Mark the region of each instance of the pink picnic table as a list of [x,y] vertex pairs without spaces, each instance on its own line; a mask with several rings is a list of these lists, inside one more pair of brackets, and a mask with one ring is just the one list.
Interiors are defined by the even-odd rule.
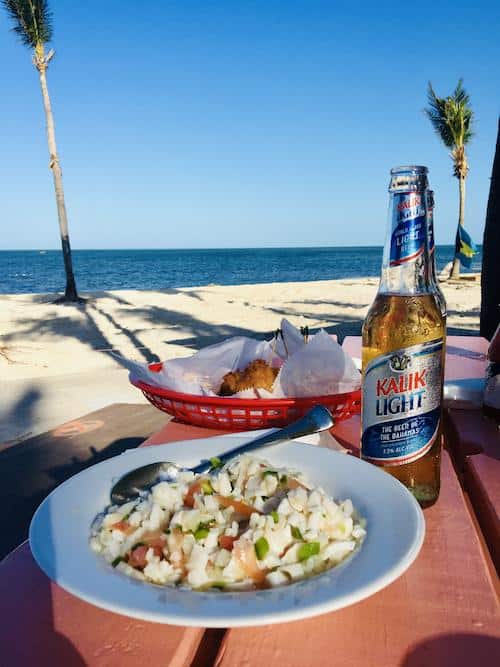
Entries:
[[[499,585],[492,559],[490,536],[483,534],[483,506],[474,501],[471,491],[479,488],[489,504],[497,502],[496,488],[480,466],[475,466],[475,487],[470,486],[472,473],[464,474],[465,488],[461,483],[465,463],[480,456],[491,458],[491,449],[468,453],[460,444],[447,442],[465,453],[460,465],[453,461],[447,448],[443,453],[441,494],[437,503],[425,511],[426,536],[423,548],[416,561],[401,578],[376,595],[343,610],[302,621],[256,628],[220,630],[178,627],[135,620],[96,608],[76,598],[48,580],[35,564],[27,542],[14,550],[0,565],[0,664],[9,667],[59,665],[66,667],[85,665],[100,667],[124,667],[141,665],[171,667],[214,665],[228,667],[274,665],[296,667],[321,666],[406,667],[500,665],[500,638]],[[484,371],[487,342],[480,338],[450,337],[448,341],[447,378],[481,377]],[[148,446],[178,440],[205,437],[218,432],[170,422],[143,445]],[[359,446],[359,418],[353,418],[336,426],[332,433],[355,453]],[[347,338],[344,345],[352,354],[359,355],[360,338]],[[459,421],[447,430],[447,438],[461,439]]]

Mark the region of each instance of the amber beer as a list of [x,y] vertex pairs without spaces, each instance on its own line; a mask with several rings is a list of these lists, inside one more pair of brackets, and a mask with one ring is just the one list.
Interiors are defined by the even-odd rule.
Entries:
[[445,319],[437,295],[430,262],[428,234],[428,191],[427,168],[418,166],[392,168],[389,190],[390,196],[389,227],[385,245],[379,290],[364,322],[362,336],[362,366],[363,376],[361,457],[382,467],[408,487],[423,507],[433,504],[438,498],[440,483],[441,411],[444,353]]

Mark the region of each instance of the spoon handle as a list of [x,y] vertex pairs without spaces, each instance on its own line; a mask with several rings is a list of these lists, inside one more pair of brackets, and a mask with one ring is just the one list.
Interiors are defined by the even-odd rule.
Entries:
[[[285,427],[249,441],[243,444],[215,457],[219,460],[222,465],[231,459],[241,454],[257,450],[262,447],[301,437],[329,429],[334,425],[334,420],[330,412],[324,407],[320,405],[316,405],[301,418]],[[210,470],[213,466],[209,459],[190,469],[196,474],[201,474]]]

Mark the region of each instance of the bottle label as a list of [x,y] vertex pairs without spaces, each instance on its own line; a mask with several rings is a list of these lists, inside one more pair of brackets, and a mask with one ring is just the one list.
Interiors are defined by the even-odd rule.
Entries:
[[433,220],[433,216],[432,211],[429,211],[428,226],[428,242],[429,254],[432,255],[435,250],[434,229]]
[[424,204],[423,193],[407,192],[394,195],[394,200],[390,256],[390,266],[397,266],[409,261],[414,260],[423,253],[425,245],[425,237],[427,233],[426,216],[426,208]]
[[425,455],[434,443],[440,424],[442,384],[442,359],[443,339],[438,339],[426,343],[405,348],[376,357],[367,365],[363,382],[363,415],[362,456],[373,463],[384,466],[394,466],[411,462]]

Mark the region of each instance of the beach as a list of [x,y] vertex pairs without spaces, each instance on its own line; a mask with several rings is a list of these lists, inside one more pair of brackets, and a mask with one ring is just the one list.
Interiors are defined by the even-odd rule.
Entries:
[[[178,288],[151,291],[125,290],[88,293],[84,305],[53,305],[54,294],[30,294],[0,295],[0,371],[2,375],[2,389],[0,397],[0,442],[7,446],[114,402],[138,403],[145,400],[140,392],[128,383],[127,372],[120,364],[117,354],[145,363],[188,355],[201,348],[229,337],[240,335],[270,338],[284,316],[297,326],[308,326],[312,331],[323,328],[341,340],[347,335],[359,335],[365,314],[375,295],[378,284],[378,278],[352,278],[326,281]],[[453,334],[477,335],[479,327],[480,283],[465,280],[441,285],[448,304],[448,333]]]

